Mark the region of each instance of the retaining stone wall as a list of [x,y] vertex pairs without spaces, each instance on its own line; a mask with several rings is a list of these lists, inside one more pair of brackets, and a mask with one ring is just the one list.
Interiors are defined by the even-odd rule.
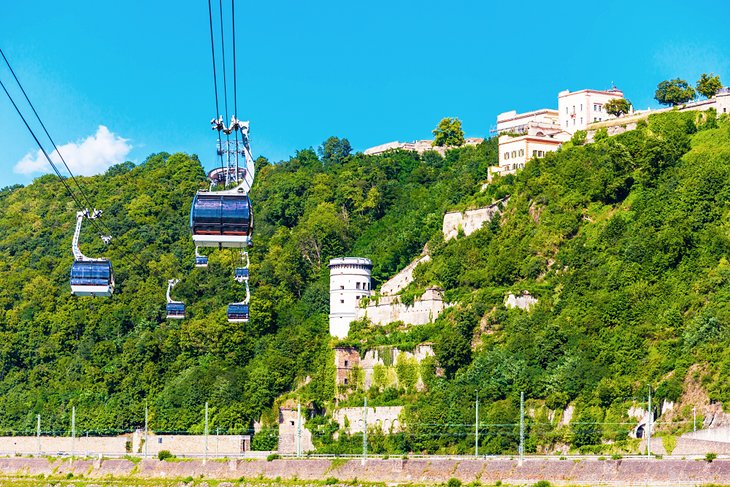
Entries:
[[730,460],[716,460],[711,463],[699,460],[649,460],[645,459],[617,460],[567,460],[527,459],[521,466],[517,460],[504,459],[472,460],[444,459],[370,459],[366,461],[355,459],[344,463],[323,459],[285,459],[272,461],[256,460],[203,461],[165,462],[154,460],[143,460],[136,465],[132,461],[118,459],[106,460],[56,460],[52,462],[44,458],[0,458],[0,475],[17,475],[36,476],[40,474],[63,476],[69,473],[83,474],[85,478],[120,477],[151,478],[182,478],[187,477],[215,479],[261,478],[276,479],[320,480],[333,477],[345,482],[357,479],[370,482],[437,484],[446,482],[453,477],[465,483],[478,481],[484,484],[499,481],[511,484],[533,483],[544,479],[556,484],[566,483],[577,484],[616,483],[626,485],[640,485],[708,483],[730,484]]

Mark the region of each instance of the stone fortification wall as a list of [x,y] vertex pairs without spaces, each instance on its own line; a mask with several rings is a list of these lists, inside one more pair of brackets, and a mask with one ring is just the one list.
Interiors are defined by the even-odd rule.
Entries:
[[533,306],[537,304],[538,300],[532,296],[529,292],[523,291],[521,294],[517,295],[511,293],[506,297],[505,302],[505,306],[508,308],[518,308],[524,310],[530,310]]
[[305,453],[314,450],[314,446],[312,442],[312,436],[310,430],[305,427],[306,417],[306,408],[302,406],[302,414],[298,415],[298,410],[294,407],[281,407],[279,411],[279,434],[278,447],[277,452],[285,454],[292,454],[297,452],[297,444],[300,444],[301,452]]
[[[412,352],[399,350],[398,348],[386,347],[366,351],[362,357],[356,349],[349,347],[335,347],[335,364],[337,368],[336,386],[347,388],[352,386],[361,387],[367,390],[373,386],[375,373],[378,367],[383,368],[383,375],[387,386],[398,386],[396,367],[399,361],[420,364],[424,359],[435,355],[431,344],[426,343],[416,346]],[[362,384],[356,384],[357,378],[352,375],[355,369],[362,373]],[[422,390],[423,382],[419,371],[416,386],[416,390]]]
[[494,484],[498,481],[508,484],[532,484],[539,480],[548,480],[557,484],[608,484],[629,486],[634,485],[692,485],[705,483],[730,484],[730,460],[718,460],[710,462],[691,460],[655,459],[591,460],[527,459],[521,466],[518,460],[505,458],[483,459],[447,459],[441,458],[348,460],[311,459],[249,460],[233,460],[217,462],[197,460],[181,462],[163,462],[155,460],[143,460],[136,465],[132,461],[119,459],[97,460],[51,460],[44,458],[1,458],[0,463],[0,474],[7,476],[65,476],[70,473],[88,478],[128,477],[158,479],[171,479],[188,477],[225,480],[242,478],[253,479],[261,478],[305,481],[335,478],[344,483],[366,478],[368,482],[403,484],[412,483],[443,484],[453,477],[464,483]]
[[449,240],[457,237],[460,229],[468,236],[472,233],[482,228],[485,222],[491,221],[495,214],[500,213],[500,204],[503,206],[508,203],[509,198],[504,198],[489,206],[482,208],[460,212],[452,212],[446,213],[444,217],[442,230],[445,240]]
[[417,265],[421,263],[430,261],[430,255],[426,254],[427,250],[425,249],[421,256],[416,259],[406,267],[381,286],[380,293],[384,295],[394,295],[409,285],[413,280],[413,272]]
[[367,319],[377,325],[385,325],[399,320],[411,325],[420,325],[429,323],[436,319],[448,305],[444,302],[442,291],[436,288],[428,288],[421,297],[415,299],[412,306],[408,306],[400,302],[400,296],[380,296],[378,301],[371,300],[365,308],[358,308],[356,312],[356,319]]
[[362,408],[358,407],[342,408],[333,411],[333,418],[348,434],[361,433],[364,431],[365,420],[369,431],[374,427],[386,434],[396,433],[400,431],[402,423],[400,418],[403,408],[402,406],[388,406],[390,407]]

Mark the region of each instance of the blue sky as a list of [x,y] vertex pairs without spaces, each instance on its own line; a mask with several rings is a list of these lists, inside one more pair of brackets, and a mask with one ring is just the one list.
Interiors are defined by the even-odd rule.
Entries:
[[[316,147],[329,135],[347,137],[356,150],[394,140],[427,139],[442,116],[459,116],[468,136],[486,136],[501,111],[557,107],[557,93],[563,89],[608,88],[614,82],[638,108],[654,107],[653,93],[658,81],[679,76],[693,83],[702,72],[717,72],[725,82],[730,78],[730,30],[721,26],[727,8],[723,2],[704,2],[693,11],[687,2],[603,2],[373,1],[237,2],[239,118],[251,120],[251,150],[274,161],[285,159],[301,148]],[[214,166],[215,136],[208,124],[214,113],[207,6],[205,0],[99,2],[38,0],[34,2],[4,2],[0,17],[0,43],[65,157],[81,173],[93,173],[115,158],[142,162],[150,153],[183,151],[198,154],[207,168]],[[18,168],[30,171],[38,167],[37,149],[3,92],[0,96],[0,185],[29,182],[43,172],[18,173]],[[0,80],[9,85],[10,73],[0,65]]]

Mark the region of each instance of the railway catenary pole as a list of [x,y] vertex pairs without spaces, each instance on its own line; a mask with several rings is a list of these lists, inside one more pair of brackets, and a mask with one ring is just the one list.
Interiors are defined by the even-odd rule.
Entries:
[[475,457],[479,457],[479,448],[478,444],[479,440],[479,395],[477,391],[476,395],[475,408]]

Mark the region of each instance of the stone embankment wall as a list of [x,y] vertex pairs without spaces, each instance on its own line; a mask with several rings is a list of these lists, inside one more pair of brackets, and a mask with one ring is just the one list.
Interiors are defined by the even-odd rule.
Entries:
[[203,435],[156,435],[150,432],[146,437],[148,442],[145,450],[145,436],[143,431],[137,431],[133,434],[112,437],[78,437],[74,439],[70,437],[44,437],[24,436],[0,437],[0,455],[30,454],[53,455],[63,454],[86,455],[106,454],[111,455],[121,455],[128,453],[135,455],[147,454],[156,457],[160,450],[167,450],[176,455],[203,455],[206,451],[211,455],[237,455],[250,450],[250,435],[220,435],[210,434],[207,438]]
[[114,437],[78,437],[74,439],[70,437],[20,436],[0,437],[0,455],[31,454],[56,455],[60,453],[69,454],[73,452],[80,455],[86,454],[87,452],[95,454],[125,454],[126,450],[126,443],[132,441],[132,434]]
[[214,479],[276,479],[305,481],[335,478],[342,482],[350,482],[359,479],[370,482],[401,483],[444,484],[451,478],[457,478],[463,483],[479,482],[483,484],[492,484],[498,481],[509,484],[531,484],[539,480],[548,480],[556,484],[564,483],[590,485],[606,483],[625,485],[688,485],[705,483],[730,484],[730,461],[664,460],[637,459],[625,460],[587,460],[527,459],[521,466],[517,460],[507,459],[469,460],[429,458],[417,459],[356,459],[344,462],[325,459],[284,459],[271,461],[259,460],[202,461],[162,462],[155,460],[143,460],[137,464],[123,459],[69,461],[40,458],[2,458],[0,462],[0,476],[25,476],[83,474],[86,479],[130,477],[134,478],[169,479],[188,477]]

